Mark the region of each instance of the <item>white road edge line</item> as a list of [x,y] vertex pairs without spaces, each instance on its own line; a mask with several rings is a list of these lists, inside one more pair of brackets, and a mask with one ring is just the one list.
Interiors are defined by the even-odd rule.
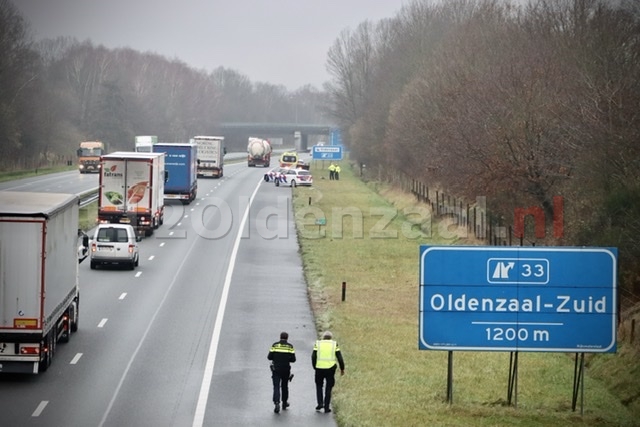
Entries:
[[40,403],[32,414],[32,417],[39,417],[49,402],[47,401],[41,401]]
[[125,292],[124,292],[119,296],[119,300],[122,300],[126,298],[127,293]]
[[99,323],[97,327],[100,328],[102,328],[106,323],[108,319],[107,318],[103,318]]
[[[238,233],[227,272],[227,276],[221,298],[213,334],[213,337],[218,337],[211,343],[208,357],[205,372],[196,410],[196,415],[193,426],[197,425],[202,426],[202,422],[195,424],[200,412],[203,418],[206,407],[206,402],[209,390],[217,346],[220,334],[221,312],[224,313],[230,280],[231,275],[243,229],[247,218],[251,204],[259,188],[259,183],[250,199],[238,231]],[[195,238],[181,264],[176,270],[175,274],[156,310],[152,316],[136,348],[132,354],[123,372],[119,382],[105,411],[99,424],[99,427],[104,426],[130,369],[146,338],[155,320],[168,297],[177,280],[177,278],[192,250],[199,241]],[[204,407],[201,409],[201,401],[204,401]],[[206,373],[210,374],[207,379]],[[213,350],[213,360],[211,360]]]
[[254,191],[247,205],[241,222],[238,231],[228,266],[216,318],[208,355],[203,376],[203,379],[197,404],[194,416],[193,427],[202,427],[204,419],[212,378],[224,314],[228,297],[231,280],[236,260],[237,254],[242,237],[243,231],[249,215],[249,211],[257,192],[260,187],[261,179]]
[[81,357],[82,357],[83,353],[77,353],[71,361],[70,364],[72,365],[77,364],[77,363]]

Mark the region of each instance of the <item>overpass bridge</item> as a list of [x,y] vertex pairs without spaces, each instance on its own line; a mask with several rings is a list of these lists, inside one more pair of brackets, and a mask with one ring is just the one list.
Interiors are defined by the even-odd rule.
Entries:
[[317,137],[312,141],[311,145],[320,140],[328,142],[330,137],[331,131],[336,126],[314,124],[294,123],[238,123],[221,123],[214,127],[213,134],[224,136],[227,150],[231,152],[238,151],[245,151],[248,138],[252,136],[271,140],[275,148],[295,147],[299,151],[306,151],[309,147],[309,136]]

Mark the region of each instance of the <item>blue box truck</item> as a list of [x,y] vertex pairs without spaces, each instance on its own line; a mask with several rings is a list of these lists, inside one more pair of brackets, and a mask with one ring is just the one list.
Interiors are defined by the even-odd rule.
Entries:
[[188,204],[196,198],[197,194],[197,145],[194,143],[165,143],[161,142],[153,145],[153,152],[160,153],[165,153],[165,167],[168,177],[164,187],[164,196],[165,200],[180,200]]

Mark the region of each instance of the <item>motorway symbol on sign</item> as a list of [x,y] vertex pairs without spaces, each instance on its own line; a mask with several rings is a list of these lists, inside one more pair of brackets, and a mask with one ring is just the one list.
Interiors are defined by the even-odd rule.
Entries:
[[461,246],[420,246],[420,326],[419,349],[586,352],[616,352],[616,326],[617,248],[544,248]]

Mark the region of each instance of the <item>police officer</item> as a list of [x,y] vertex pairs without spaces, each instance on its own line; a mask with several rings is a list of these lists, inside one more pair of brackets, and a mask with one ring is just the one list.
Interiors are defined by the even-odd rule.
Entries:
[[329,178],[330,180],[334,180],[335,176],[335,169],[336,167],[333,162],[332,162],[328,168],[329,172]]
[[295,351],[293,345],[288,342],[288,332],[281,332],[279,341],[273,343],[268,354],[268,360],[272,361],[271,366],[273,386],[273,391],[274,413],[280,413],[280,397],[282,397],[282,409],[285,410],[290,406],[288,402],[289,395],[288,384],[292,377],[290,364],[296,361]]
[[334,171],[334,180],[339,180],[339,177],[341,169],[339,165],[336,165]]
[[[339,364],[341,375],[345,374],[345,366],[341,352],[337,342],[333,340],[333,334],[329,331],[325,331],[322,336],[322,339],[316,341],[312,352],[312,363],[315,370],[315,378],[317,402],[316,411],[320,411],[324,408],[324,413],[331,413],[330,405],[332,389],[335,383],[335,373]],[[323,387],[326,380],[326,388],[323,395]]]

